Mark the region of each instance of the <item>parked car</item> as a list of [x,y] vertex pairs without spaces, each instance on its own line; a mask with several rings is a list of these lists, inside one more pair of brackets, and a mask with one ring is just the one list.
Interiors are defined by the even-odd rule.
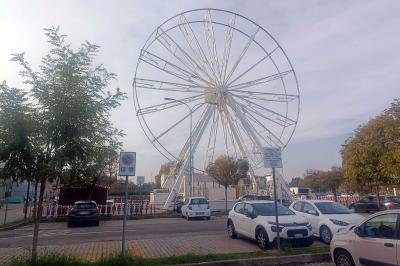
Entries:
[[177,213],[181,213],[182,209],[183,204],[184,206],[184,201],[179,201],[181,200],[177,201],[176,200],[174,209]]
[[95,201],[79,201],[75,202],[68,215],[68,227],[71,227],[79,223],[94,223],[97,227],[99,224],[99,211],[97,205]]
[[262,200],[271,200],[271,197],[268,195],[243,195],[245,196],[241,196],[238,201],[240,202],[241,201],[245,201]]
[[205,218],[208,220],[210,219],[211,215],[210,207],[208,201],[205,197],[191,197],[187,199],[186,199],[183,206],[181,208],[181,213],[182,217],[186,217],[187,220],[200,217]]
[[310,246],[313,242],[313,234],[311,226],[305,219],[297,215],[292,211],[278,202],[278,210],[279,222],[278,227],[275,221],[275,207],[273,201],[243,201],[235,204],[228,216],[227,227],[228,234],[231,238],[235,238],[239,235],[255,240],[261,249],[266,249],[271,247],[276,243],[277,231],[279,231],[281,242],[289,242],[294,245],[305,246]]
[[345,229],[349,228],[359,223],[364,219],[361,215],[354,213],[344,206],[336,202],[327,200],[300,200],[292,202],[290,209],[307,220],[311,224],[314,235],[321,238],[324,243],[329,244],[331,241],[333,234]]
[[362,198],[361,200],[351,204],[349,206],[350,209],[357,213],[360,212],[375,212],[383,210],[396,209],[400,208],[400,199],[394,196],[381,196],[380,199],[381,206],[382,207],[378,208],[377,196],[371,196],[373,195]]
[[340,266],[349,265],[400,265],[400,247],[398,238],[399,234],[399,220],[400,210],[390,210],[376,213],[370,216],[357,226],[341,231],[333,237],[330,248],[331,255],[336,265]]

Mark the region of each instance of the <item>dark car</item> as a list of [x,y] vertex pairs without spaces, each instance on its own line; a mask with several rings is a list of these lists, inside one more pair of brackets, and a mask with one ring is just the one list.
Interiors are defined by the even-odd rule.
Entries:
[[97,227],[99,224],[99,211],[97,205],[95,201],[78,201],[76,202],[75,202],[68,215],[68,227],[71,227],[79,223],[91,223],[96,225]]
[[239,198],[239,202],[242,201],[246,201],[263,200],[271,200],[271,197],[267,195],[245,195]]
[[375,212],[383,210],[396,209],[400,208],[400,199],[396,197],[392,196],[381,196],[380,199],[380,203],[381,207],[379,209],[378,206],[377,197],[375,196],[368,196],[356,202],[349,205],[349,209],[353,210],[355,212]]

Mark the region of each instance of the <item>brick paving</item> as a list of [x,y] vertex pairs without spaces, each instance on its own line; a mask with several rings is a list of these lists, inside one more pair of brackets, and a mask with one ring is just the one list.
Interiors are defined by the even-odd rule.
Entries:
[[[178,255],[183,255],[188,253],[201,254],[235,253],[259,251],[258,247],[250,241],[238,239],[239,240],[233,240],[224,235],[209,236],[210,235],[203,235],[199,236],[170,237],[162,239],[151,239],[127,240],[127,253],[137,256],[148,258],[164,257]],[[39,246],[38,253],[43,254],[47,252],[56,252],[78,256],[86,260],[94,261],[102,257],[120,253],[121,241],[104,241],[102,242],[93,242],[69,245]],[[0,248],[0,266],[10,261],[12,257],[24,257],[29,256],[29,250],[22,248]]]

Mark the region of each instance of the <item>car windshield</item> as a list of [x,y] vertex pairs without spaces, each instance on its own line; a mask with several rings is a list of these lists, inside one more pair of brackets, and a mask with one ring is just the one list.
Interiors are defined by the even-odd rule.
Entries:
[[319,210],[322,214],[350,214],[352,213],[349,209],[342,205],[335,202],[316,202],[315,205]]
[[257,199],[260,200],[271,200],[271,197],[269,196],[257,196]]
[[74,208],[79,209],[92,209],[96,208],[96,204],[92,203],[78,203],[80,204],[75,204]]
[[[273,203],[255,203],[253,205],[256,211],[257,215],[264,216],[274,216],[275,214],[275,207]],[[290,215],[295,215],[291,210],[284,206],[279,203],[278,204],[278,214],[279,216]]]
[[208,203],[206,199],[202,198],[197,198],[199,199],[192,199],[191,202],[192,205],[197,205],[206,204]]

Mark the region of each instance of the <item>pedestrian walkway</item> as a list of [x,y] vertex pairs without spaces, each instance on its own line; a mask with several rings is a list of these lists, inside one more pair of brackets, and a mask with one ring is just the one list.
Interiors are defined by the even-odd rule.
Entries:
[[[151,239],[127,240],[127,253],[136,256],[147,258],[151,258],[183,255],[188,253],[199,254],[237,253],[250,252],[259,251],[258,247],[252,242],[245,240],[233,240],[224,235],[208,236],[198,236],[170,237],[162,239]],[[102,242],[93,242],[69,245],[39,246],[38,251],[40,255],[46,252],[56,252],[78,256],[84,259],[92,261],[96,260],[104,256],[114,255],[120,253],[121,245],[121,241],[104,241]],[[13,257],[29,256],[29,250],[22,248],[0,248],[0,265],[7,263]]]

